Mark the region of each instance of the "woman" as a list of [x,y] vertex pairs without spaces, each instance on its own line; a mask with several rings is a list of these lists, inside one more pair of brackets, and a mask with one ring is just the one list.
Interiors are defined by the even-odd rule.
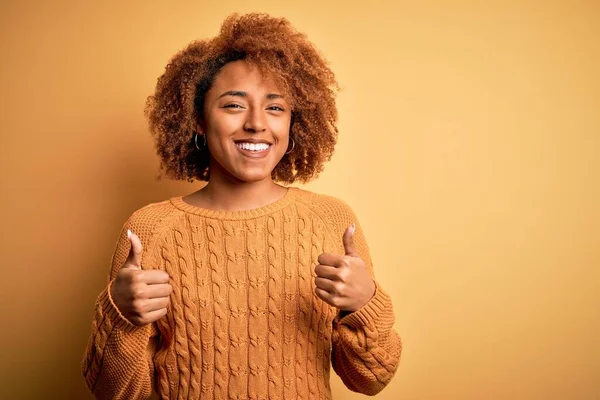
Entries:
[[98,399],[146,399],[154,390],[162,399],[259,399],[332,398],[329,383],[330,363],[349,389],[371,395],[381,391],[396,372],[401,350],[400,338],[392,329],[394,318],[390,299],[375,281],[366,241],[351,209],[340,200],[275,183],[305,182],[317,176],[332,153],[337,138],[334,75],[312,45],[285,20],[258,14],[228,17],[216,39],[192,43],[173,58],[158,81],[155,95],[149,98],[147,112],[163,170],[172,178],[209,181],[205,187],[192,194],[149,205],[135,212],[126,223],[115,250],[108,287],[99,295],[92,331],[82,367],[89,388]]

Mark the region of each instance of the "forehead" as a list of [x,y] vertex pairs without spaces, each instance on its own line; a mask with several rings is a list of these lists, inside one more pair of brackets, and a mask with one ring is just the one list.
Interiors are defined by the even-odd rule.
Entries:
[[259,94],[268,93],[276,93],[283,94],[276,82],[271,75],[262,73],[259,69],[243,60],[238,60],[229,63],[224,66],[215,77],[210,91],[217,92],[232,90],[238,90],[248,92],[248,94],[255,93]]

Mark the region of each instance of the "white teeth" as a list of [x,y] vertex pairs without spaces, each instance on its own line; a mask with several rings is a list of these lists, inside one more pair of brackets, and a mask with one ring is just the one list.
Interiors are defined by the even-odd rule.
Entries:
[[241,142],[235,144],[240,148],[245,150],[256,151],[262,151],[268,149],[270,145],[265,143],[254,143]]

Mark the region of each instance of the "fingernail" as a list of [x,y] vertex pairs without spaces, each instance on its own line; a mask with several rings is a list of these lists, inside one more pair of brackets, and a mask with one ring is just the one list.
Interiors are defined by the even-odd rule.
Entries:
[[350,226],[351,230],[351,234],[353,235],[355,231],[356,227],[356,224],[354,223]]
[[130,229],[128,229],[127,232],[127,237],[130,238],[132,233]]

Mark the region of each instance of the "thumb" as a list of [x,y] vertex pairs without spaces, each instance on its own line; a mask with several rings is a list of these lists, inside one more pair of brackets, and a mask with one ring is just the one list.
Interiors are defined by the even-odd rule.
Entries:
[[136,234],[132,233],[128,228],[127,235],[131,243],[131,246],[129,254],[125,264],[125,266],[130,267],[134,267],[141,270],[141,260],[143,249],[143,247],[139,238]]
[[358,251],[354,243],[354,233],[356,228],[356,224],[354,223],[346,229],[344,233],[342,238],[345,251],[345,254],[349,256],[357,257],[359,256]]

